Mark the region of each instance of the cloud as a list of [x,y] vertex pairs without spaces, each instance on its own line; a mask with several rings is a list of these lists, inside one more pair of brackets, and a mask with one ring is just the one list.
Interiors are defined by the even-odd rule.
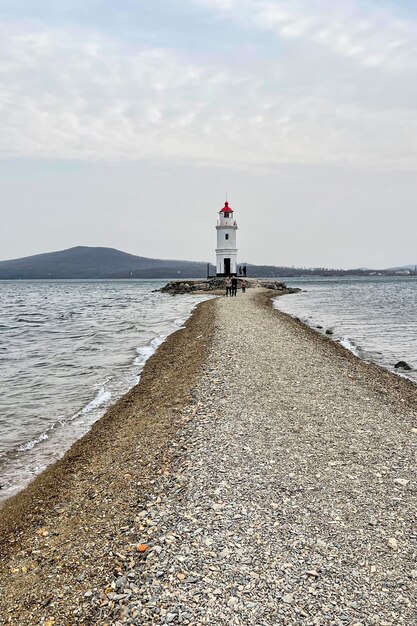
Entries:
[[413,169],[417,164],[417,129],[414,82],[404,80],[404,72],[412,74],[414,43],[409,36],[414,24],[390,20],[381,12],[379,27],[352,8],[324,12],[326,2],[288,4],[240,0],[198,0],[219,15],[251,25],[252,32],[263,30],[278,36],[282,47],[275,49],[267,43],[257,51],[256,61],[238,65],[220,52],[203,58],[161,46],[148,47],[85,27],[60,28],[39,23],[19,21],[0,24],[0,152],[2,156],[125,161],[139,159],[180,161],[249,167],[273,168],[282,163],[345,165],[366,168]]
[[303,39],[310,44],[314,43],[325,48],[327,52],[349,58],[364,66],[411,71],[417,67],[417,19],[405,18],[386,8],[381,8],[381,4],[364,6],[357,2],[335,3],[324,0],[294,0],[293,2],[248,0],[194,0],[196,3],[242,22],[255,24],[259,28],[276,33],[282,39]]

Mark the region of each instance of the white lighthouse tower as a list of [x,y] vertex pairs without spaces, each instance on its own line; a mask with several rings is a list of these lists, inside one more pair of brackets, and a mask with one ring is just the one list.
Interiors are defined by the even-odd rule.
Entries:
[[224,276],[237,275],[237,250],[236,235],[238,227],[233,215],[233,210],[226,201],[224,206],[219,212],[219,219],[216,226],[217,234],[216,263],[216,272],[217,276]]

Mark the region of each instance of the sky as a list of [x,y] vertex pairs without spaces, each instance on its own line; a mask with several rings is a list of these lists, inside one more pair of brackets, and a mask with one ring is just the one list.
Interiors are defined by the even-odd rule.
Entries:
[[81,245],[114,247],[140,256],[215,261],[215,222],[226,195],[238,221],[239,262],[307,267],[390,267],[417,262],[417,3],[406,0],[89,0],[0,0],[0,259],[14,258]]

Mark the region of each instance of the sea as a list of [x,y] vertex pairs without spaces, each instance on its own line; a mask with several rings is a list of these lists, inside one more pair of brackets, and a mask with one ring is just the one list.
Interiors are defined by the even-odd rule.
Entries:
[[167,281],[135,280],[104,280],[0,281],[0,501],[14,495],[47,466],[61,457],[70,446],[90,429],[93,423],[103,415],[107,407],[138,383],[145,362],[171,333],[181,328],[197,304],[210,296],[186,295],[177,297],[155,291]]
[[[284,279],[288,286],[301,288],[301,292],[280,297],[275,300],[274,307],[297,318],[323,334],[327,330],[333,331],[332,338],[361,359],[375,363],[401,376],[408,378],[417,383],[417,277],[399,277],[371,276],[364,277],[324,278],[320,277],[308,278],[301,277]],[[399,361],[404,361],[412,367],[410,371],[394,368]]]

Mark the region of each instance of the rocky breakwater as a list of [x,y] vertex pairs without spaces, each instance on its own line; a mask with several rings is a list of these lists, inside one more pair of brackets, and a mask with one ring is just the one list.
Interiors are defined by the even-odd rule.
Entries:
[[279,281],[266,281],[260,280],[262,281],[256,281],[258,286],[267,289],[276,291],[287,294],[293,293],[297,293],[302,290],[298,288],[291,288],[287,286],[285,282]]
[[168,293],[174,295],[179,294],[183,294],[193,292],[205,292],[215,289],[210,285],[209,281],[193,280],[188,280],[186,281],[172,281],[168,282],[165,286],[157,290],[163,293]]
[[[164,293],[168,293],[174,295],[189,293],[204,293],[208,292],[219,293],[223,293],[225,286],[225,279],[220,277],[217,277],[206,280],[196,280],[170,281],[163,287],[159,291]],[[299,289],[288,288],[286,284],[282,281],[264,280],[260,280],[248,278],[238,277],[238,289],[241,289],[241,281],[246,280],[246,288],[263,288],[283,293],[297,293]]]

